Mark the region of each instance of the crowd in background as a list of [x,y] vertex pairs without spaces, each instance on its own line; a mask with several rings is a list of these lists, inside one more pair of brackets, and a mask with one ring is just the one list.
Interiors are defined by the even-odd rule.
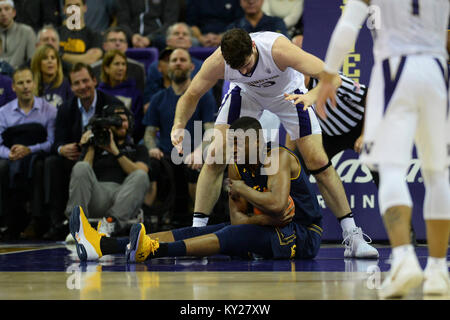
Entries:
[[[170,135],[176,103],[200,68],[205,57],[192,54],[194,48],[204,48],[206,53],[214,51],[220,44],[222,34],[232,28],[242,28],[249,32],[268,31],[279,32],[301,46],[303,30],[302,18],[303,0],[92,0],[0,0],[0,241],[23,239],[63,240],[68,233],[67,218],[72,203],[84,201],[91,218],[97,218],[105,233],[125,233],[128,220],[143,219],[157,229],[191,225],[192,216],[190,212],[195,196],[195,184],[201,167],[186,160],[181,166],[170,161]],[[202,120],[204,131],[213,126],[222,97],[222,88],[220,83],[203,97],[191,121]],[[112,140],[103,146],[90,139],[96,127],[92,119],[121,117],[121,123],[111,130]],[[148,65],[130,57],[132,50],[155,48],[158,56]],[[227,207],[219,202],[214,210],[223,214]],[[87,168],[79,162],[91,164]],[[188,130],[193,130],[193,125],[188,125]]]

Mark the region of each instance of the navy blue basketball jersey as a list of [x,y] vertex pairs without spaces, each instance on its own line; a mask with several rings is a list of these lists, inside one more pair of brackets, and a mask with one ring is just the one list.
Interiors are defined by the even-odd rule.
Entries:
[[[322,215],[317,201],[317,197],[309,181],[307,176],[302,169],[299,159],[291,150],[281,145],[277,145],[276,147],[272,147],[270,141],[267,145],[267,154],[273,148],[281,148],[286,150],[297,160],[298,166],[298,173],[296,177],[291,177],[291,184],[290,193],[295,205],[295,215],[292,221],[305,226],[309,226],[312,224],[321,225]],[[267,190],[268,175],[261,174],[262,164],[261,164],[256,173],[252,173],[242,165],[235,165],[240,177],[245,183],[248,186],[258,191],[263,192]]]

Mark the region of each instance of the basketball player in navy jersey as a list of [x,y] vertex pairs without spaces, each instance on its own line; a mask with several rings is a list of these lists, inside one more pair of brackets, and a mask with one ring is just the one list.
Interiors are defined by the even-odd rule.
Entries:
[[[122,253],[126,250],[127,262],[141,262],[151,258],[186,256],[207,256],[215,254],[223,254],[247,258],[255,256],[270,259],[309,259],[316,255],[320,246],[322,230],[321,224],[322,216],[315,194],[296,156],[289,150],[280,146],[272,146],[268,143],[264,159],[259,157],[254,165],[249,157],[241,157],[246,160],[241,164],[230,164],[228,168],[231,181],[229,193],[230,215],[231,224],[226,223],[201,227],[189,227],[147,235],[143,224],[135,224],[130,231],[129,244],[125,245],[128,239],[118,239],[105,237],[92,228],[86,218],[81,207],[74,208],[70,220],[71,232],[77,242],[77,251],[81,260],[93,260],[107,254]],[[262,129],[257,119],[249,117],[243,117],[233,123],[231,130],[243,129],[244,133],[250,130],[257,133]],[[258,150],[267,144],[261,134],[257,140],[245,139],[245,155],[250,155],[249,149]],[[247,215],[252,206],[265,213],[256,215]],[[244,140],[234,139],[234,150],[241,148]],[[295,205],[295,209],[289,203],[289,195]],[[269,172],[271,165],[280,169]],[[295,210],[294,216],[291,210]]]
[[[320,76],[320,91],[315,110],[323,118],[327,118],[324,110],[325,100],[330,99],[335,106],[336,86],[332,81],[340,68],[346,55],[352,48],[362,24],[372,8],[376,14],[373,32],[374,42],[374,65],[372,71],[366,112],[364,142],[361,161],[370,167],[377,168],[380,176],[379,199],[380,209],[392,249],[391,271],[384,281],[379,292],[381,298],[403,297],[412,289],[422,284],[424,295],[447,295],[450,291],[450,282],[446,258],[450,231],[449,138],[449,103],[447,58],[447,30],[449,19],[450,4],[448,0],[371,0],[373,7],[369,8],[369,1],[349,0],[331,38],[326,57],[324,70]],[[420,266],[409,236],[409,228],[413,203],[405,179],[411,157],[414,141],[417,148],[425,190],[423,213],[426,225],[429,254],[425,271]]]
[[[299,48],[283,35],[272,32],[261,32],[249,34],[241,29],[231,29],[224,34],[220,47],[203,63],[202,67],[183,96],[179,99],[171,135],[173,145],[182,153],[185,125],[194,112],[201,96],[221,79],[230,81],[230,88],[223,101],[216,121],[214,139],[209,148],[207,157],[198,178],[194,211],[193,226],[203,226],[207,224],[209,216],[219,196],[226,164],[222,155],[225,154],[223,137],[232,122],[242,116],[251,116],[259,120],[264,110],[268,110],[277,115],[291,137],[295,141],[310,173],[315,177],[320,191],[327,205],[337,218],[342,220],[343,236],[348,240],[344,253],[344,257],[369,258],[378,258],[378,251],[364,241],[361,228],[357,228],[341,181],[323,149],[321,130],[314,111],[284,100],[283,93],[306,93],[303,73],[316,78],[323,69],[323,61]],[[337,86],[341,82],[338,75],[333,80]]]

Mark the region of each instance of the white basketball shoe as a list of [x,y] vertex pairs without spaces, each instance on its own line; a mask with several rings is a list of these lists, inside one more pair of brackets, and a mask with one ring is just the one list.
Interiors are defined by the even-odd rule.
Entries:
[[450,295],[450,282],[448,270],[444,270],[438,266],[432,265],[434,266],[427,265],[424,274],[425,279],[423,287],[423,291],[424,295],[442,295],[440,296]]
[[[347,258],[375,259],[379,257],[379,252],[372,246],[368,244],[372,242],[370,237],[363,233],[361,228],[357,227],[349,231],[343,231],[343,243],[345,246],[344,257]],[[369,240],[367,242],[364,238],[365,235]]]
[[409,291],[418,286],[422,283],[424,275],[421,267],[420,266],[415,252],[408,252],[399,262],[391,264],[391,269],[388,276],[383,282],[379,291],[379,297],[383,299],[396,298],[400,298],[406,295]]

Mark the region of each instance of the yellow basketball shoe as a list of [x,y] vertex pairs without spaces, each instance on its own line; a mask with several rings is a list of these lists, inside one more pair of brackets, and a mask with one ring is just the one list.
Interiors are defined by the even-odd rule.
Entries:
[[139,224],[134,224],[130,231],[130,242],[127,246],[126,252],[126,256],[127,262],[141,262],[145,261],[150,254],[154,254],[159,247],[159,241],[151,239],[146,233],[144,225],[141,223]]
[[100,240],[103,235],[98,232],[91,226],[85,215],[81,206],[77,206],[73,208],[71,215],[69,219],[69,225],[70,231],[76,243],[77,252],[78,256],[81,261],[96,260],[103,256],[100,247]]

